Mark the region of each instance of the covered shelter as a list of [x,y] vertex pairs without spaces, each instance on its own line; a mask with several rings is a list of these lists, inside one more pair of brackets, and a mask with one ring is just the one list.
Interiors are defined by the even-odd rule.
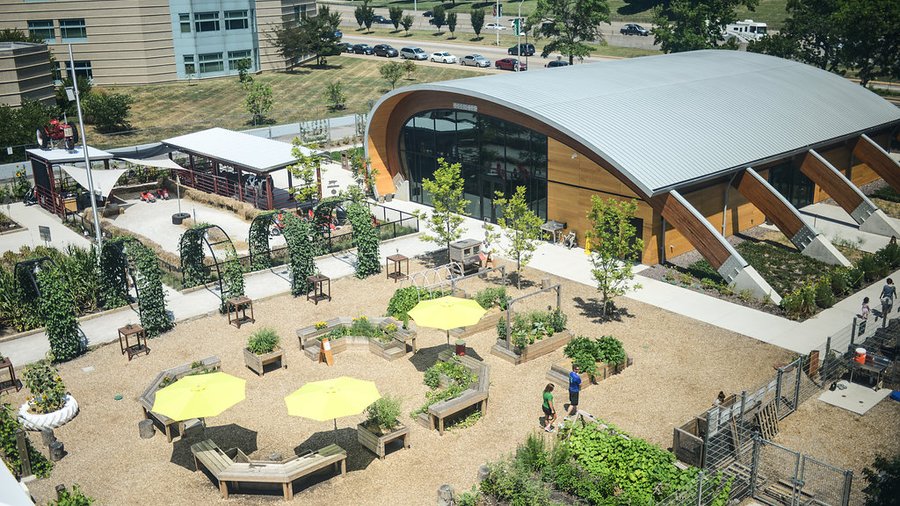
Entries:
[[[209,129],[163,140],[163,144],[173,150],[168,156],[187,169],[177,170],[182,184],[199,190],[232,198],[254,204],[258,208],[267,210],[293,207],[297,205],[290,191],[293,183],[288,167],[298,161],[293,155],[291,144],[216,127]],[[283,170],[287,172],[286,185],[279,187],[273,179],[273,174]],[[301,148],[305,154],[312,154],[311,150]]]
[[[26,149],[26,155],[32,169],[35,191],[35,199],[39,205],[64,219],[68,214],[77,212],[91,205],[88,190],[79,187],[86,183],[86,179],[80,180],[70,175],[70,170],[76,168],[72,173],[84,172],[84,154],[80,144],[72,150],[60,149]],[[88,146],[87,153],[93,169],[100,173],[99,168],[109,169],[109,161],[114,156],[107,152]],[[107,190],[113,188],[110,184]]]
[[572,66],[547,72],[495,75],[409,86],[389,92],[374,105],[367,128],[366,154],[377,173],[377,191],[429,205],[421,180],[432,177],[439,158],[460,163],[471,215],[494,222],[498,214],[492,198],[497,190],[507,194],[524,185],[530,207],[544,219],[564,223],[582,242],[589,226],[586,216],[592,196],[638,201],[635,225],[645,247],[640,261],[653,264],[696,248],[729,283],[777,303],[781,299],[727,241],[726,237],[770,220],[805,254],[833,264],[849,263],[825,238],[801,218],[798,208],[832,197],[864,230],[887,236],[900,235],[894,224],[857,187],[881,179],[900,191],[900,166],[887,153],[900,135],[900,110],[874,93],[842,77],[805,64],[764,55],[737,51],[706,50]]

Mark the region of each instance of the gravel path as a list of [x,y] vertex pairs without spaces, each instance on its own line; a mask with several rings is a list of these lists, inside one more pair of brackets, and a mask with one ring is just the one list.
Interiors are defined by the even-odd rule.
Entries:
[[[550,364],[562,359],[562,350],[516,367],[489,354],[496,334],[489,330],[467,339],[471,350],[492,366],[489,413],[472,427],[450,431],[443,438],[411,421],[408,413],[424,402],[422,375],[446,341],[443,332],[425,329],[419,333],[419,354],[389,363],[365,351],[350,351],[336,356],[335,367],[313,363],[300,353],[294,329],[334,316],[381,315],[397,285],[380,277],[367,280],[348,278],[333,282],[334,302],[315,305],[285,295],[255,303],[257,323],[238,329],[227,325],[224,317],[208,317],[180,324],[175,330],[150,342],[152,352],[128,362],[116,345],[106,345],[60,367],[61,374],[82,408],[77,418],[55,432],[69,453],[55,468],[51,478],[28,484],[40,504],[52,499],[54,485],[78,483],[102,505],[140,504],[150,499],[159,504],[183,505],[220,503],[218,490],[208,477],[193,471],[189,447],[196,439],[167,444],[161,433],[146,441],[138,437],[137,424],[142,415],[136,399],[158,371],[214,354],[221,358],[223,371],[247,379],[247,400],[209,420],[205,435],[224,448],[238,446],[258,459],[276,452],[286,457],[300,450],[315,449],[336,441],[350,452],[347,478],[295,482],[295,489],[304,504],[434,504],[436,489],[445,482],[462,491],[473,485],[478,465],[507,455],[538,425],[540,396]],[[583,393],[582,408],[664,448],[671,446],[672,429],[708,407],[719,391],[733,392],[758,385],[772,377],[774,364],[788,362],[790,352],[629,299],[619,299],[626,314],[618,321],[598,323],[594,289],[563,280],[563,309],[569,316],[569,327],[579,334],[594,336],[610,334],[622,340],[635,365]],[[402,421],[411,427],[411,449],[395,451],[382,462],[357,444],[354,430],[362,415],[338,420],[338,432],[332,432],[332,422],[316,422],[287,415],[282,398],[306,382],[346,375],[374,381],[383,394],[397,394],[403,401]],[[241,351],[249,334],[266,325],[281,333],[289,367],[258,377],[244,366]],[[281,504],[279,487],[267,495],[233,495],[230,504]],[[545,308],[555,297],[547,295],[529,299],[527,306]],[[477,280],[464,283],[465,290],[476,290],[486,282]],[[25,390],[11,396],[11,402],[22,403],[28,394]],[[537,283],[544,274],[529,270],[525,278]],[[560,407],[565,395],[557,395]],[[125,399],[113,400],[119,392]]]

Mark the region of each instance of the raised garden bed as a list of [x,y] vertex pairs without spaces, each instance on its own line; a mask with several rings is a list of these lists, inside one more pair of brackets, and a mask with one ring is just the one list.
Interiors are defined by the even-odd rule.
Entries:
[[[625,362],[618,364],[610,364],[598,362],[596,372],[593,376],[593,380],[589,373],[581,373],[578,375],[582,378],[581,390],[585,390],[592,385],[621,372],[626,368],[633,365],[633,358],[627,356]],[[568,387],[569,381],[569,374],[572,369],[572,362],[569,358],[552,365],[545,378],[553,382],[562,387]]]
[[[393,361],[406,355],[409,350],[416,351],[416,331],[402,328],[402,323],[390,317],[376,317],[367,319],[373,325],[383,330],[391,325],[396,328],[390,338],[386,338],[352,335],[344,335],[330,339],[332,354],[339,354],[351,347],[358,348],[366,347],[371,352],[389,361]],[[314,361],[318,361],[321,348],[321,339],[336,329],[342,328],[353,329],[354,319],[349,317],[340,317],[302,328],[296,331],[301,348],[308,358]]]
[[450,335],[455,338],[460,339],[464,339],[481,332],[496,328],[498,321],[505,316],[505,312],[497,310],[492,310],[493,312],[488,313],[475,325],[450,330]]
[[376,428],[369,429],[366,424],[362,423],[357,425],[357,435],[358,441],[361,445],[370,450],[383,460],[386,455],[386,446],[392,442],[401,439],[403,448],[409,448],[409,427],[401,424],[392,431],[387,433],[383,433]]
[[468,356],[455,356],[448,349],[438,354],[438,362],[428,371],[437,370],[439,363],[456,363],[469,372],[462,377],[454,379],[439,373],[435,379],[437,384],[429,384],[429,372],[426,371],[425,382],[432,390],[426,394],[426,404],[411,414],[419,424],[432,430],[436,429],[443,435],[447,419],[456,418],[461,414],[472,411],[479,411],[482,417],[486,415],[490,381],[488,364]]
[[498,339],[496,343],[491,349],[491,354],[516,365],[530,361],[550,353],[566,345],[570,340],[574,338],[574,334],[568,330],[564,330],[539,340],[520,349],[513,346],[507,347],[506,340]]
[[264,367],[267,365],[278,362],[282,369],[287,367],[284,357],[284,350],[277,346],[272,352],[258,355],[245,348],[244,350],[244,357],[245,365],[252,370],[259,376],[264,375]]

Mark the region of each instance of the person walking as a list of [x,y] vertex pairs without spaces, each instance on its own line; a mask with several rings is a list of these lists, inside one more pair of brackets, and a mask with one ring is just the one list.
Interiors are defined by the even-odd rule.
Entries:
[[569,403],[568,418],[577,415],[578,411],[580,389],[582,380],[579,373],[579,366],[573,363],[571,372],[569,374]]
[[886,319],[893,306],[894,299],[896,296],[896,288],[891,278],[887,278],[886,283],[882,289],[880,300],[882,307],[882,317]]
[[545,425],[544,430],[547,432],[553,432],[554,428],[553,423],[556,418],[556,414],[553,401],[553,396],[552,392],[554,389],[554,383],[548,383],[545,388],[542,396],[543,398],[542,409],[545,416]]
[[864,334],[866,327],[867,320],[870,314],[870,309],[869,304],[870,300],[869,297],[864,297],[859,315],[858,316],[861,321],[859,325],[859,335]]

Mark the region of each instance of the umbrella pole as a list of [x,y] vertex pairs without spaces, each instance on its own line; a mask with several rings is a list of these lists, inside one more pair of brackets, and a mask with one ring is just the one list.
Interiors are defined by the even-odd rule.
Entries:
[[334,429],[335,433],[337,431],[336,418],[334,420]]
[[447,344],[448,346],[450,345],[449,340],[449,330],[447,330],[446,333],[447,340]]

